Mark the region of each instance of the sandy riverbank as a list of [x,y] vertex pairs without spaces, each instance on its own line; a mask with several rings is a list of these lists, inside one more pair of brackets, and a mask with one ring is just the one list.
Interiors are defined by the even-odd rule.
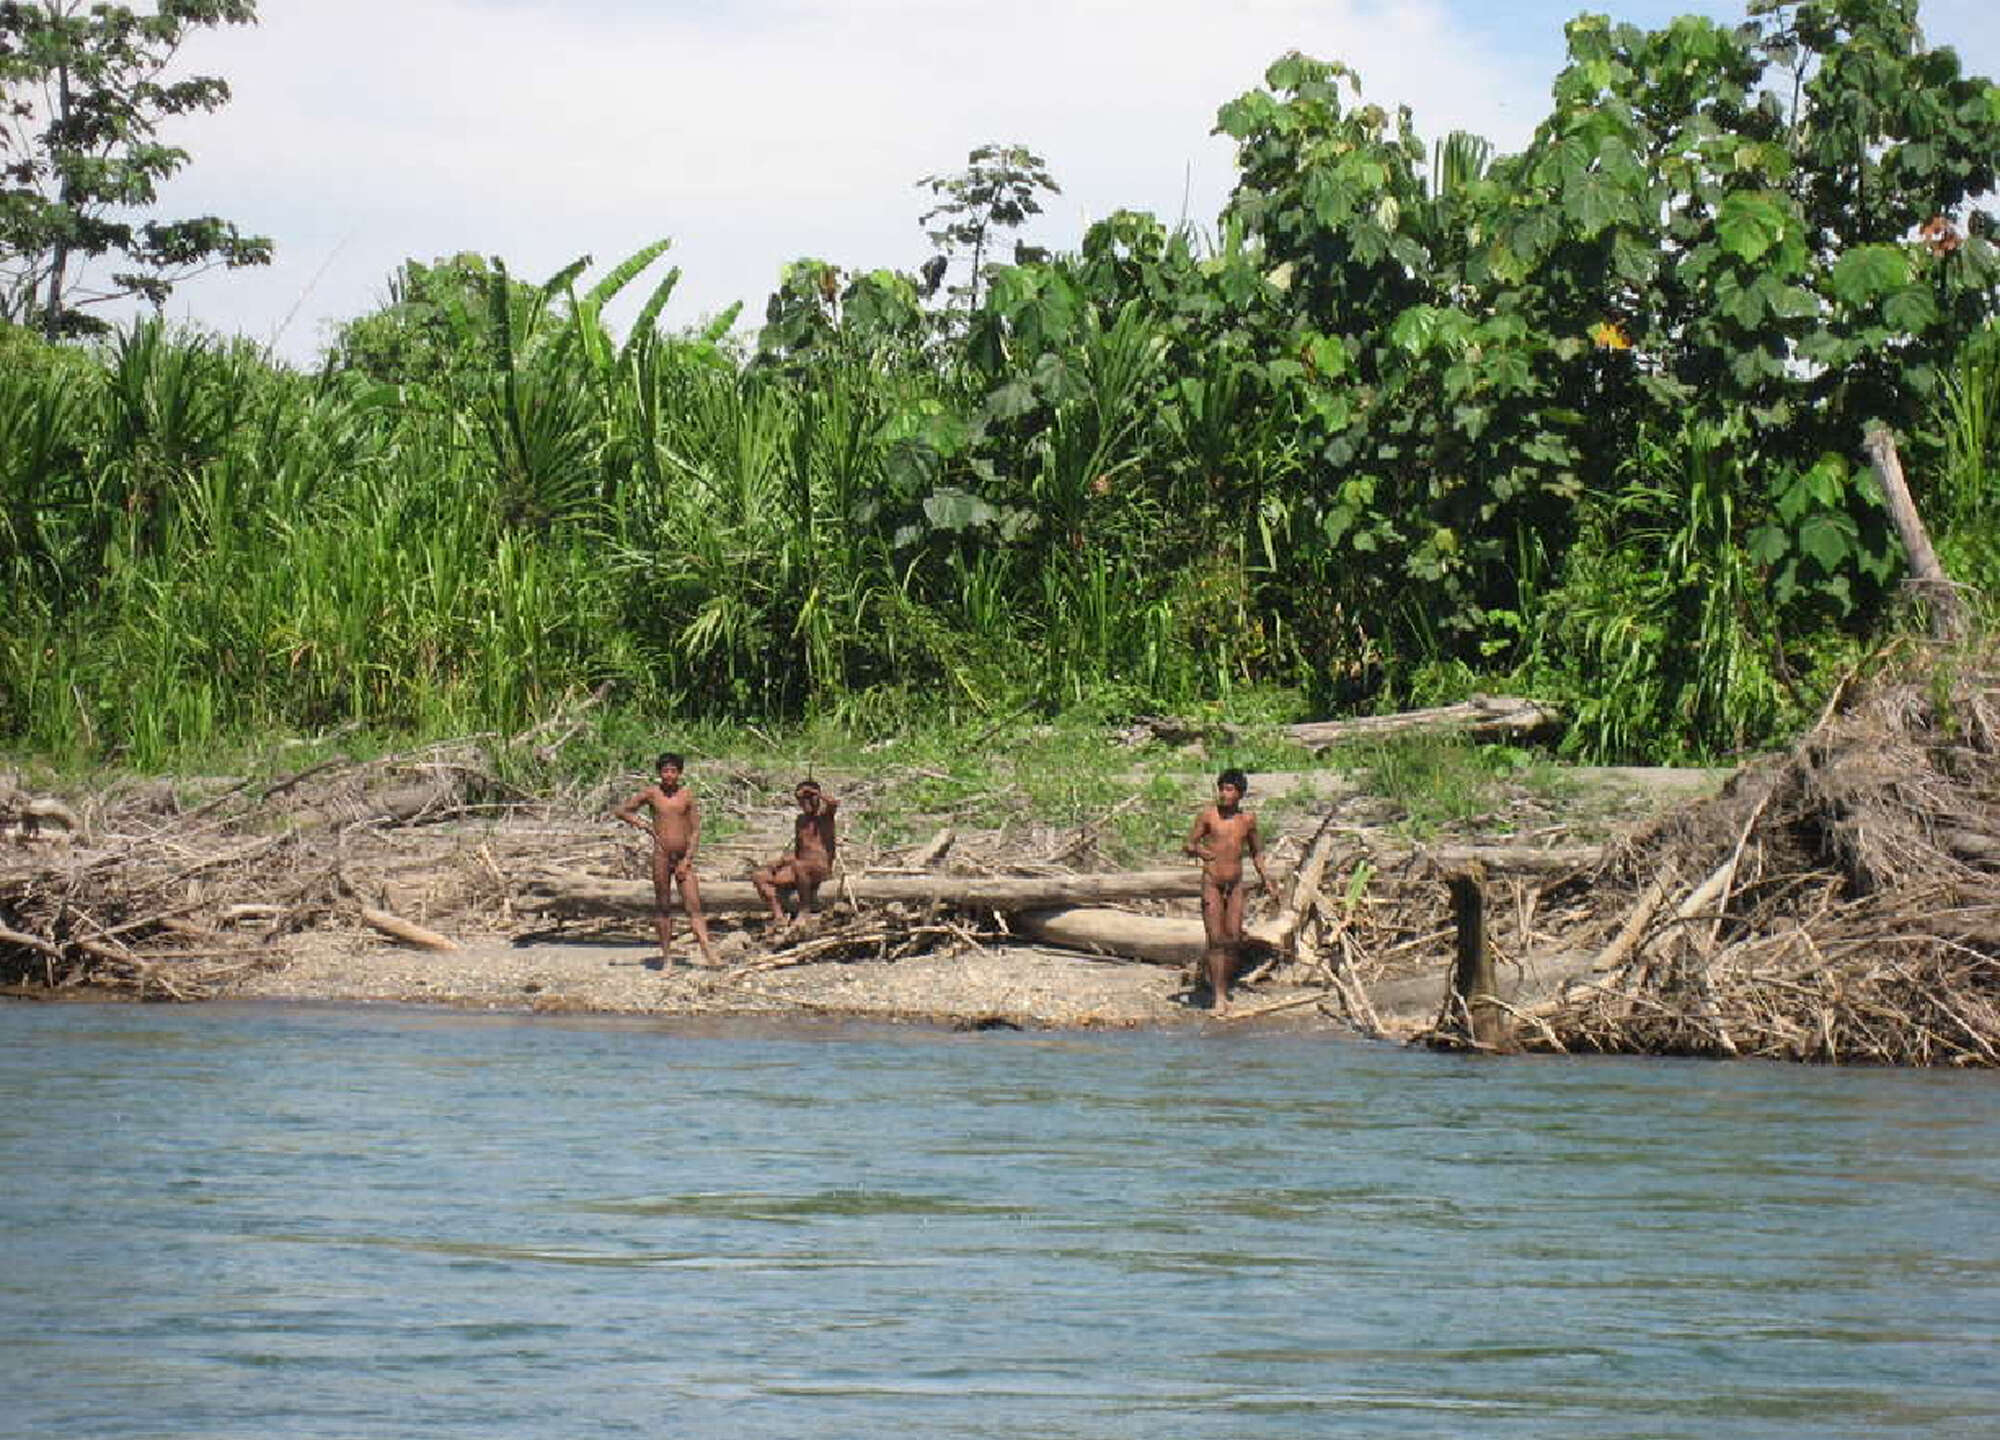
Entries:
[[[1220,1024],[1181,966],[1026,944],[969,915],[919,943],[892,943],[900,921],[866,911],[844,921],[861,932],[834,954],[769,940],[749,916],[717,916],[719,967],[660,969],[645,914],[556,923],[524,902],[523,880],[545,867],[630,877],[643,873],[643,858],[601,819],[604,797],[565,807],[510,805],[488,820],[471,813],[460,773],[428,756],[413,782],[398,769],[316,778],[324,794],[299,784],[219,828],[205,817],[221,799],[193,805],[171,796],[93,796],[88,843],[43,844],[21,891],[62,889],[94,908],[131,915],[150,908],[161,939],[127,965],[109,967],[125,997],[418,1005],[516,1012],[689,1016],[826,1016],[972,1027],[1200,1027]],[[1346,961],[1344,983],[1363,984],[1383,1032],[1413,1034],[1438,1016],[1451,943],[1435,922],[1371,886],[1371,899],[1347,916],[1389,960]],[[1089,857],[1095,831],[1017,825],[991,805],[998,827],[971,833],[955,815],[918,815],[912,834],[951,824],[959,835],[948,866],[970,874],[1047,874]],[[1270,774],[1258,778],[1273,812],[1269,840],[1278,875],[1295,868],[1328,810],[1353,816],[1348,872],[1371,845],[1370,805],[1343,776]],[[1356,1008],[1335,987],[1327,953],[1256,973],[1239,993],[1231,1026],[1355,1028]],[[721,791],[715,802],[732,825],[706,852],[709,879],[736,876],[783,843],[790,814],[746,784],[747,803]],[[1635,791],[1657,807],[1716,776],[1606,771],[1594,813],[1620,812]],[[1553,844],[1575,837],[1536,795],[1514,795],[1500,825]],[[428,950],[395,943],[363,921],[371,912],[391,913],[445,935],[457,948]],[[870,842],[865,827],[843,854],[851,874],[909,863],[903,852]],[[1192,900],[1151,901],[1140,909],[1193,921]],[[71,978],[41,992],[52,997],[91,988]],[[867,788],[855,779],[846,788],[865,817]],[[1257,896],[1250,919],[1268,916],[1272,898]],[[1197,796],[1205,780],[1190,773],[1180,787]],[[1418,889],[1442,902],[1442,887],[1427,880]],[[35,964],[14,993],[32,994]]]
[[[309,936],[288,944],[281,962],[245,976],[220,998],[360,1004],[415,1004],[519,1012],[608,1014],[826,1016],[972,1027],[1069,1028],[1173,1028],[1217,1023],[1175,968],[1027,946],[970,947],[885,961],[858,960],[765,967],[742,946],[723,939],[721,968],[659,967],[656,946],[636,938],[517,941],[501,935],[468,940],[456,951],[437,953],[377,944],[356,936]],[[1321,987],[1259,981],[1239,992],[1235,1024],[1335,1025],[1317,1006]]]

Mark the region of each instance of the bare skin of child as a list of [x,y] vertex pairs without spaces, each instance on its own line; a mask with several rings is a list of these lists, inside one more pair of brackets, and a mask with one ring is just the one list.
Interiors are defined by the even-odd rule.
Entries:
[[788,887],[796,891],[800,920],[816,912],[818,891],[830,874],[836,852],[835,817],[839,802],[823,791],[816,781],[808,779],[798,785],[793,794],[801,812],[795,822],[795,838],[791,852],[752,872],[752,883],[768,907],[773,930],[786,922],[779,891]]
[[1254,814],[1240,808],[1249,784],[1242,771],[1231,769],[1218,778],[1216,803],[1204,809],[1196,818],[1183,852],[1203,862],[1202,906],[1206,940],[1204,972],[1209,985],[1213,1014],[1228,1015],[1230,1005],[1229,988],[1242,953],[1245,888],[1242,857],[1247,851],[1266,890],[1270,885]]
[[652,837],[651,868],[656,904],[656,925],[664,968],[673,966],[672,889],[676,881],[698,946],[708,965],[717,964],[700,902],[699,887],[693,866],[701,829],[700,812],[692,792],[683,783],[683,761],[679,755],[668,753],[656,760],[657,782],[635,794],[616,809],[613,818],[648,833]]

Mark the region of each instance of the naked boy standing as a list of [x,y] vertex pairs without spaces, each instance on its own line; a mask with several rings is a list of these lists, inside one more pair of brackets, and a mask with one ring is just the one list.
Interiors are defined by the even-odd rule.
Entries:
[[1212,1012],[1225,1016],[1229,1009],[1229,990],[1243,947],[1244,882],[1242,857],[1246,850],[1254,862],[1260,882],[1268,889],[1270,884],[1254,815],[1240,808],[1250,783],[1242,770],[1228,769],[1217,778],[1217,801],[1197,815],[1183,852],[1203,861],[1202,907],[1206,939],[1204,969],[1210,990]]
[[[677,881],[695,939],[708,965],[716,963],[700,901],[698,883],[693,867],[701,826],[699,807],[691,791],[683,783],[684,760],[676,753],[665,753],[656,758],[657,783],[648,786],[617,807],[613,817],[652,836],[651,868],[656,904],[656,924],[664,968],[673,965],[672,885]],[[648,818],[641,818],[641,809],[650,811]]]

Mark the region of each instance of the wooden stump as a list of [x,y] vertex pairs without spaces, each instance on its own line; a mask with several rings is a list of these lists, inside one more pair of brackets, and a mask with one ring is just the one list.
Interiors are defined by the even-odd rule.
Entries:
[[1495,974],[1484,926],[1483,868],[1476,865],[1452,875],[1448,882],[1452,896],[1456,931],[1456,956],[1452,985],[1453,1005],[1467,1028],[1467,1037],[1480,1050],[1509,1051],[1515,1048],[1511,1018],[1498,997]]

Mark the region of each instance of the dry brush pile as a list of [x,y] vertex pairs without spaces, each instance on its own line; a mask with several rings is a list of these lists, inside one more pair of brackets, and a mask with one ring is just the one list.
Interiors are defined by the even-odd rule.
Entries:
[[[270,782],[148,783],[115,788],[74,806],[29,799],[11,784],[0,784],[0,984],[51,990],[89,986],[154,999],[204,999],[248,971],[281,962],[275,941],[309,927],[398,923],[395,906],[418,913],[451,912],[504,886],[490,848],[472,847],[429,822],[529,811],[528,799],[493,775],[478,741],[460,741],[366,762],[334,760]],[[179,789],[214,792],[190,803]]]
[[1846,697],[1785,756],[1745,769],[1721,799],[1674,814],[1628,843],[1596,884],[1599,902],[1624,900],[1590,977],[1529,1017],[1521,1038],[1530,1046],[1573,1050],[1761,1056],[1801,1061],[1992,1066],[2000,1063],[2000,667],[1989,644],[1910,650]]

